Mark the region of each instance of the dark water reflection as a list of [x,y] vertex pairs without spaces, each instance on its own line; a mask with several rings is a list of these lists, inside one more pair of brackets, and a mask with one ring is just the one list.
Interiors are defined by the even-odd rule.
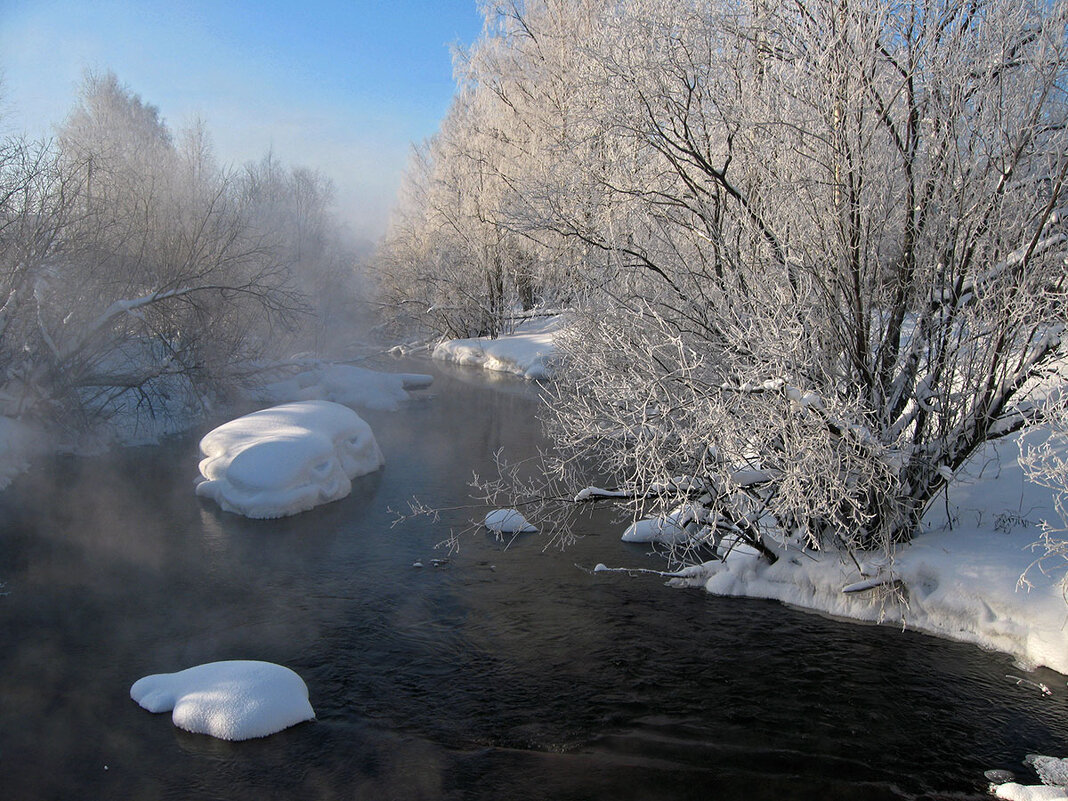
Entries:
[[[192,496],[196,437],[94,459],[61,459],[23,478],[0,496],[0,576],[9,594],[0,600],[0,796],[7,799],[788,799],[983,798],[983,768],[1017,767],[1025,752],[1068,752],[1068,693],[1062,676],[1038,674],[1056,690],[1053,699],[1013,686],[1004,675],[1020,673],[1007,657],[891,629],[844,624],[765,602],[712,598],[699,592],[667,590],[658,578],[586,573],[595,562],[642,564],[643,550],[623,543],[605,517],[588,522],[583,540],[566,552],[544,551],[534,536],[518,540],[506,551],[490,537],[474,536],[440,568],[434,546],[470,512],[391,528],[392,513],[412,495],[447,506],[464,497],[471,469],[487,470],[494,449],[530,454],[537,441],[531,393],[519,385],[489,390],[454,370],[440,375],[433,398],[392,414],[367,414],[388,460],[383,472],[358,481],[350,498],[283,521],[251,521],[221,512]],[[232,744],[182,732],[128,700],[129,685],[142,675],[235,657],[289,665],[305,678],[319,719],[263,740]]]

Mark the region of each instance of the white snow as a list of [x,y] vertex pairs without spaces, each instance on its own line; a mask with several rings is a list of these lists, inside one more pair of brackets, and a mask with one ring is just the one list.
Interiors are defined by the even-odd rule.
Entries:
[[991,791],[996,797],[1010,801],[1068,801],[1068,759],[1034,754],[1030,754],[1024,759],[1024,763],[1034,768],[1043,785],[1025,785],[1012,781],[1000,784],[992,784]]
[[494,339],[486,337],[442,341],[434,349],[432,355],[434,359],[481,367],[487,370],[511,373],[522,376],[529,380],[545,380],[551,377],[549,361],[555,352],[553,338],[561,323],[561,316],[552,316],[526,321],[515,328],[515,333]]
[[991,786],[991,792],[995,797],[1009,801],[1068,801],[1068,794],[1064,788],[1045,785],[1024,785],[1014,782]]
[[173,725],[190,732],[204,734],[225,740],[237,741],[268,736],[315,716],[304,681],[289,668],[262,661],[223,661],[196,666],[176,673],[155,674],[142,678],[133,684],[130,691],[131,698],[146,710],[155,713],[173,710]]
[[498,509],[490,512],[485,516],[484,523],[485,528],[498,533],[536,533],[537,528],[530,524],[520,512],[514,509]]
[[309,400],[326,400],[352,407],[376,410],[392,411],[410,399],[410,391],[425,389],[433,383],[433,377],[425,374],[385,373],[342,363],[308,361],[305,369],[285,379],[268,384],[254,391],[251,396],[258,401],[272,404]]
[[351,490],[351,480],[376,470],[383,464],[383,457],[370,427],[351,408],[327,401],[306,401],[281,405],[252,413],[219,426],[201,439],[200,448],[203,455],[196,491],[199,496],[212,498],[225,510],[253,518],[272,518],[292,515],[347,496]]

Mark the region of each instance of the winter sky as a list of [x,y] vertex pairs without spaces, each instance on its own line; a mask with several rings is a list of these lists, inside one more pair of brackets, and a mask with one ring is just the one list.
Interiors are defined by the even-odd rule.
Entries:
[[172,129],[201,116],[212,135],[220,162],[236,165],[262,156],[270,147],[284,163],[318,169],[336,182],[339,208],[355,235],[374,239],[383,232],[411,143],[432,135],[448,106],[453,89],[451,44],[471,44],[481,27],[474,0],[159,0],[0,0],[0,133],[48,136],[73,105],[84,69],[112,70],[128,88],[156,107]]

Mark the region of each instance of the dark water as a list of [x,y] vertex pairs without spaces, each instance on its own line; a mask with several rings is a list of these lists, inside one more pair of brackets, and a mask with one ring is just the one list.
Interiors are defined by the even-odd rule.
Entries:
[[[433,546],[479,511],[448,512],[438,524],[418,519],[391,529],[392,513],[414,495],[439,506],[463,501],[472,469],[487,470],[494,449],[530,454],[537,443],[532,394],[517,384],[490,389],[467,373],[440,374],[433,398],[392,414],[367,414],[388,460],[383,472],[358,481],[350,498],[283,521],[251,521],[221,512],[193,496],[197,437],[100,458],[56,460],[0,493],[0,577],[8,594],[0,599],[0,799],[815,799],[984,798],[983,769],[1018,766],[1026,752],[1068,753],[1068,692],[1063,677],[1045,671],[1033,676],[1055,687],[1052,699],[1013,685],[1005,674],[1022,675],[1007,657],[894,629],[840,623],[765,602],[714,598],[697,591],[666,589],[659,578],[588,573],[596,562],[659,567],[640,547],[624,544],[606,518],[588,521],[585,538],[565,552],[544,550],[538,537],[523,537],[506,550],[489,536],[473,535],[439,568],[429,560],[448,556]],[[128,699],[129,687],[138,677],[223,659],[262,659],[293,667],[308,684],[318,719],[262,740],[228,743],[174,729],[167,715],[150,715]]]

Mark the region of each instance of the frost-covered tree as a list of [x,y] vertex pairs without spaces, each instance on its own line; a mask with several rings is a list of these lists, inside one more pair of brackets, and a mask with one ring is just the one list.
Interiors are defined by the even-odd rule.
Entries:
[[87,74],[77,105],[58,129],[54,143],[4,142],[0,154],[0,375],[4,413],[30,414],[83,429],[114,415],[131,422],[149,415],[168,421],[197,415],[264,355],[277,356],[282,348],[322,344],[327,330],[322,326],[300,340],[292,331],[299,313],[314,308],[323,314],[341,308],[351,291],[352,260],[338,243],[337,225],[329,213],[331,191],[327,179],[305,170],[278,170],[278,185],[255,187],[253,167],[241,173],[219,167],[202,123],[173,133],[154,108],[121,84],[113,74]]
[[293,284],[299,288],[308,311],[290,337],[284,337],[276,344],[289,351],[310,350],[320,353],[337,350],[352,340],[361,294],[356,253],[346,240],[333,211],[334,185],[324,174],[306,168],[284,166],[271,152],[258,161],[246,164],[236,179],[236,188],[254,225],[263,232],[271,248],[286,265]]
[[[1043,572],[1060,573],[1062,589],[1068,599],[1068,572],[1065,564],[1068,560],[1068,392],[1062,391],[1046,400],[1046,436],[1036,443],[1025,442],[1021,459],[1025,471],[1030,479],[1052,491],[1055,513],[1059,519],[1048,518],[1042,521],[1042,538],[1037,544],[1039,555],[1032,569],[1037,569]],[[1030,583],[1027,574],[1020,579],[1024,583]]]
[[62,254],[70,232],[85,214],[79,202],[84,186],[84,177],[62,164],[47,145],[19,138],[0,141],[0,407],[4,414],[17,415],[32,407],[38,394],[35,389],[43,378],[44,368],[36,347],[40,341],[41,296],[51,262]]
[[167,415],[190,411],[209,397],[230,364],[258,353],[272,318],[291,310],[295,303],[284,266],[252,223],[232,185],[232,178],[214,165],[202,134],[182,134],[180,147],[156,110],[120,84],[114,74],[94,75],[87,74],[77,106],[58,129],[56,147],[59,169],[80,176],[77,220],[61,232],[62,246],[42,264],[33,289],[38,308],[32,348],[39,373],[35,389],[48,415],[89,422],[99,415],[138,410]]
[[531,130],[526,121],[503,105],[499,88],[485,83],[480,63],[485,48],[457,55],[456,72],[461,87],[436,136],[414,150],[389,229],[377,255],[376,268],[380,303],[395,330],[452,337],[495,336],[505,330],[513,316],[559,300],[563,288],[556,262],[543,257],[544,251],[524,234],[509,227],[507,213],[512,193],[509,180],[515,173],[529,168]]
[[1066,283],[1062,208],[1068,166],[1065,3],[983,0],[971,3],[829,0],[783,5],[750,0],[595,2],[591,0],[517,0],[487,8],[487,33],[474,49],[475,78],[496,99],[496,114],[527,124],[528,158],[499,161],[503,192],[495,224],[538,243],[540,256],[585,253],[571,334],[564,342],[547,423],[558,447],[552,475],[569,495],[594,478],[639,513],[685,506],[699,538],[741,537],[773,559],[786,538],[811,546],[886,547],[911,536],[930,502],[981,444],[1015,431],[1042,414],[1028,391],[1063,353]]

